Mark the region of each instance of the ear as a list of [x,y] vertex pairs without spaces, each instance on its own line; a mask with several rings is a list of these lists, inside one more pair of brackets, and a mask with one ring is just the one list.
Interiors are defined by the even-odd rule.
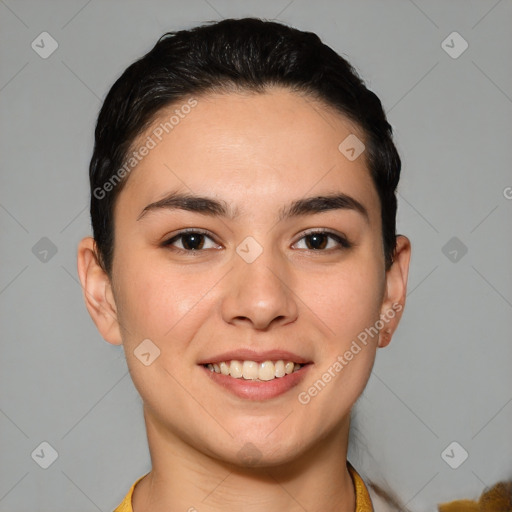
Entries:
[[110,343],[116,345],[122,344],[122,339],[118,321],[117,310],[110,280],[99,261],[96,243],[92,237],[87,237],[82,239],[78,246],[77,259],[78,274],[82,286],[83,294],[87,309],[98,330],[104,339]]
[[401,234],[396,237],[396,246],[392,264],[386,272],[386,286],[385,293],[381,309],[381,319],[385,326],[380,330],[378,346],[381,348],[385,347],[390,343],[392,336],[398,325],[405,305],[408,275],[411,252],[411,245],[409,239]]

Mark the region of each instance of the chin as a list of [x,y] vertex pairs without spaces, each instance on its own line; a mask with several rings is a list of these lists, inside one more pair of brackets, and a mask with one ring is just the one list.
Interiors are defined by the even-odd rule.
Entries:
[[215,450],[218,459],[223,460],[233,465],[246,468],[255,467],[271,467],[289,463],[294,461],[306,447],[303,439],[298,442],[294,442],[287,433],[283,431],[282,437],[276,435],[268,436],[266,432],[252,435],[246,434],[230,441],[230,446],[220,452],[218,444]]

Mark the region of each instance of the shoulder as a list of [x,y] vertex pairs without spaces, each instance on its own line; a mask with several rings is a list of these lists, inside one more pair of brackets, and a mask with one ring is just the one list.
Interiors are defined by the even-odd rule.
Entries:
[[135,487],[139,481],[141,481],[148,474],[145,474],[136,480],[131,487],[121,503],[115,508],[113,512],[133,512],[132,502],[132,498]]

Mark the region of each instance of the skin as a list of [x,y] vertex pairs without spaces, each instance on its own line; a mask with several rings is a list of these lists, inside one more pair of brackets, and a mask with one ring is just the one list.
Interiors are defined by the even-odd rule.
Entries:
[[[357,126],[319,102],[278,87],[263,94],[229,93],[197,97],[198,105],[134,168],[116,202],[113,272],[110,279],[97,262],[93,238],[83,238],[78,247],[78,270],[88,310],[104,340],[124,347],[130,374],[142,398],[153,471],[136,486],[133,498],[134,512],[179,510],[222,511],[286,510],[290,511],[355,510],[355,494],[346,463],[351,408],[364,389],[372,369],[377,348],[387,346],[400,320],[401,310],[384,327],[307,405],[300,404],[297,393],[307,390],[348,349],[359,334],[397,304],[404,305],[410,254],[410,240],[399,235],[393,266],[385,271],[379,199],[363,155],[351,162],[337,148],[351,132],[364,140]],[[238,398],[211,381],[197,362],[205,358],[237,348],[289,350],[314,362],[304,382],[280,396],[262,402]],[[222,199],[240,213],[234,220],[182,210],[154,210],[137,219],[144,207],[175,190]],[[297,199],[337,192],[347,193],[365,206],[369,219],[352,209],[338,209],[276,221],[280,208]],[[181,254],[176,251],[190,239],[177,239],[171,247],[161,244],[186,227],[209,231],[203,250]],[[326,249],[312,249],[304,232],[315,227],[345,235],[353,245],[345,249],[328,236]],[[236,253],[236,247],[248,236],[255,238],[264,252],[250,264]],[[137,346],[148,337],[160,350],[160,356],[147,367],[133,354]],[[244,461],[240,454],[248,442],[257,447],[259,459],[254,466]],[[156,122],[167,120],[175,105]]]

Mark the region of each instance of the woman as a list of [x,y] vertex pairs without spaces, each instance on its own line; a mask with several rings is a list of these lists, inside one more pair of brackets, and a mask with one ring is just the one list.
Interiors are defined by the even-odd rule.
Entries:
[[142,398],[152,469],[135,483],[117,511],[345,510],[372,511],[370,491],[347,459],[351,409],[366,386],[378,349],[389,345],[404,308],[411,247],[408,238],[395,235],[396,191],[400,173],[400,160],[380,100],[367,89],[350,64],[312,34],[258,19],[230,20],[164,35],[150,52],[127,69],[109,91],[98,118],[94,152],[90,166],[92,237],[83,238],[78,248],[78,268],[87,307],[102,336],[112,344],[123,345],[132,379]]

